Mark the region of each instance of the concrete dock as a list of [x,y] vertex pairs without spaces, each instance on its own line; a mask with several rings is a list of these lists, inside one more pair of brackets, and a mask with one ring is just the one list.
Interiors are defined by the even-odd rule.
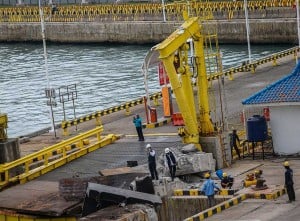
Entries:
[[[160,155],[166,147],[175,148],[183,146],[181,139],[177,134],[177,127],[169,123],[160,127],[150,128],[144,129],[145,142],[138,141],[136,134],[135,128],[132,122],[132,114],[138,113],[145,120],[144,105],[139,105],[131,109],[131,115],[126,116],[124,111],[117,112],[104,116],[102,119],[104,134],[114,133],[120,137],[116,142],[112,144],[99,149],[65,165],[39,177],[34,180],[22,185],[14,186],[0,192],[1,201],[0,208],[14,209],[31,214],[36,214],[40,211],[46,211],[45,214],[49,215],[54,214],[57,216],[65,213],[73,203],[59,201],[58,191],[59,193],[58,184],[59,180],[65,178],[78,177],[82,178],[95,176],[99,176],[99,171],[105,169],[123,167],[127,167],[127,161],[137,161],[139,165],[147,163],[145,147],[147,143],[151,143],[152,146]],[[234,75],[234,80],[225,79],[225,90],[227,102],[229,125],[242,128],[242,123],[238,120],[243,107],[240,100],[247,97],[271,83],[290,73],[295,66],[295,61],[292,55],[277,61],[277,66],[275,67],[270,63],[260,66],[255,73],[243,72]],[[275,200],[248,199],[237,205],[230,208],[219,214],[215,215],[207,220],[259,220],[263,221],[272,220],[281,220],[284,218],[289,221],[298,220],[300,213],[296,208],[300,205],[298,201],[291,204],[286,204],[287,196],[285,195]],[[242,160],[238,160],[233,163],[231,167],[223,169],[228,173],[235,176],[236,180],[235,185],[240,185],[246,173],[258,168],[263,170],[267,185],[283,185],[284,181],[284,169],[282,165],[283,158],[268,157],[263,161],[260,156],[254,161],[250,157]],[[48,133],[29,139],[29,141],[21,144],[20,149],[22,157],[67,138],[62,136],[62,132],[59,128],[58,132],[58,138],[54,138],[53,133]],[[300,195],[299,189],[300,185],[297,181],[300,176],[300,164],[299,159],[290,159],[291,167],[294,171],[294,176],[296,195],[296,200]],[[95,127],[95,121],[89,121],[78,125],[78,131],[74,128],[70,128],[71,136],[91,129]],[[162,118],[162,104],[157,109],[158,118]],[[217,85],[213,84],[210,90],[212,95],[215,89]],[[49,199],[53,199],[53,201],[44,199],[46,195]],[[31,202],[34,198],[35,202]]]

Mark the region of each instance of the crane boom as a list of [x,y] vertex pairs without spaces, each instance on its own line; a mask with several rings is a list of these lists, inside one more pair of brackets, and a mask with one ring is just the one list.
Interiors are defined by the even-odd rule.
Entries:
[[[179,135],[182,136],[184,143],[194,143],[201,151],[200,140],[199,141],[200,134],[205,135],[213,133],[213,126],[210,119],[210,113],[208,96],[207,89],[208,91],[203,42],[203,36],[201,32],[201,26],[199,25],[197,16],[186,20],[181,26],[162,42],[154,46],[154,50],[157,50],[163,63],[170,81],[171,86],[176,97],[177,103],[185,123],[185,128],[179,128]],[[193,88],[192,85],[192,78],[188,61],[188,51],[189,47],[186,40],[192,38],[194,42],[194,46],[195,56],[197,84],[199,112],[198,111],[199,117],[197,115]]]

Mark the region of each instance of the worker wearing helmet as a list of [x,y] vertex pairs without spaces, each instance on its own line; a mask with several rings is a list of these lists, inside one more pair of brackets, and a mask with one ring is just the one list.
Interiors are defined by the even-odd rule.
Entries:
[[207,172],[204,176],[206,179],[202,186],[201,191],[202,192],[208,197],[208,204],[209,208],[213,207],[215,204],[215,200],[214,196],[215,194],[215,190],[216,188],[219,192],[220,190],[220,189],[215,183],[212,179],[211,181],[210,174],[208,173]]
[[254,173],[254,175],[256,179],[263,178],[262,176],[263,172],[262,170],[255,170]]
[[289,203],[293,201],[295,201],[295,194],[293,184],[294,184],[293,179],[293,170],[291,169],[288,161],[285,161],[283,164],[283,165],[285,168],[286,169],[285,174],[285,188],[286,188],[289,200],[287,202]]
[[148,165],[152,180],[156,179],[157,181],[158,179],[158,175],[156,167],[156,154],[155,150],[152,149],[151,144],[147,144],[146,147],[148,154]]
[[174,155],[170,149],[169,148],[165,148],[165,167],[168,167],[169,169],[169,170],[171,177],[171,178],[173,182],[175,177],[176,171],[176,163],[177,165],[176,159]]
[[232,159],[233,157],[232,151],[234,147],[234,150],[235,148],[236,154],[237,154],[239,159],[241,159],[240,153],[237,143],[240,143],[240,140],[237,134],[237,130],[235,129],[233,129],[231,134],[230,135],[230,139],[231,155]]
[[231,189],[233,184],[234,179],[230,176],[226,175],[228,174],[224,172],[222,177],[221,184],[222,188],[226,188],[224,189],[228,188]]

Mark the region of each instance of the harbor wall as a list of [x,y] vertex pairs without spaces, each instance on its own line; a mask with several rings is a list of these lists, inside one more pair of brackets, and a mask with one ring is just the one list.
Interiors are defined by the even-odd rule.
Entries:
[[[115,43],[138,44],[156,43],[160,42],[170,35],[173,31],[181,25],[181,22],[135,22],[132,21],[128,22],[47,22],[45,26],[46,30],[46,40],[51,42],[64,43],[103,43],[110,42]],[[296,19],[292,18],[278,19],[250,19],[250,35],[251,43],[261,44],[288,43],[290,44],[297,43],[297,24]],[[247,42],[246,30],[245,25],[245,20],[239,19],[233,20],[216,20],[203,23],[204,30],[208,30],[212,33],[217,33],[218,37],[219,43],[241,44]],[[40,23],[10,23],[0,23],[0,42],[21,42],[42,41]]]

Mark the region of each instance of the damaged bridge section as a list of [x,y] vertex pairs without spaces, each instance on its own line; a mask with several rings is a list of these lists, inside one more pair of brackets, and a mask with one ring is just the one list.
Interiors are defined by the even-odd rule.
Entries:
[[114,204],[124,205],[129,204],[139,204],[137,203],[146,204],[150,204],[156,206],[162,204],[161,198],[156,195],[139,192],[128,190],[113,187],[99,184],[92,183],[88,183],[88,186],[86,192],[86,196],[84,202],[82,213],[82,216],[85,216],[98,210]]

